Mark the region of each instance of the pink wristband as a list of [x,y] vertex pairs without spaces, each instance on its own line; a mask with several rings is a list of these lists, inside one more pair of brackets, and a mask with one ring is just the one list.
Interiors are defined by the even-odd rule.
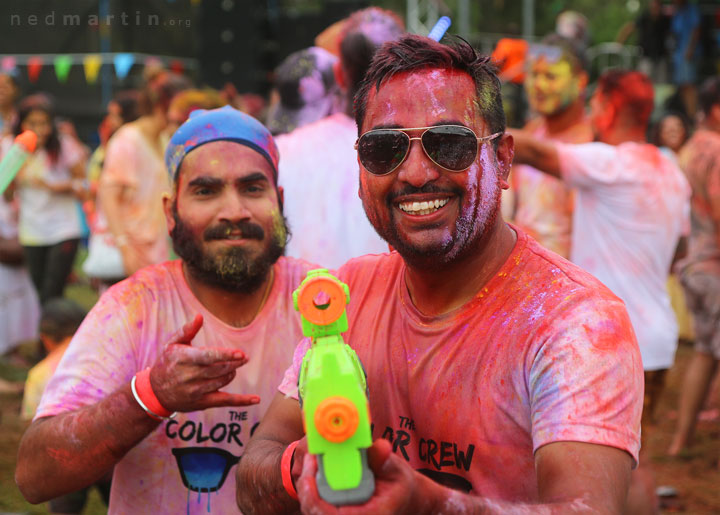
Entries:
[[149,376],[150,372],[150,368],[148,368],[136,374],[136,380],[135,384],[139,398],[149,411],[160,417],[171,417],[173,414],[162,406],[152,389]]
[[299,500],[292,480],[291,469],[292,460],[295,449],[299,442],[299,440],[297,440],[288,445],[288,446],[283,453],[281,460],[281,476],[283,485],[286,491],[294,500]]

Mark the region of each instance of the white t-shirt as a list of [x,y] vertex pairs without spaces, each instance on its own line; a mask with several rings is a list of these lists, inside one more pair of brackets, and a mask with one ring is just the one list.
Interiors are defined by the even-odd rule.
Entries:
[[[24,266],[11,266],[0,263],[0,356],[24,341],[36,339],[40,312],[39,301],[29,275]],[[17,238],[17,222],[14,208],[0,195],[0,237],[7,238]]]
[[597,277],[625,302],[637,336],[645,370],[667,369],[672,366],[677,343],[677,325],[666,288],[666,282],[679,238],[689,232],[689,211],[690,187],[679,167],[653,145],[628,142],[615,146],[602,143],[575,145],[557,144],[562,173],[565,182],[577,189],[570,259]]
[[218,408],[179,414],[174,419],[165,421],[123,457],[114,469],[109,509],[110,514],[234,514],[238,512],[235,496],[235,467],[252,433],[272,401],[285,370],[292,363],[293,349],[302,336],[299,315],[293,308],[292,293],[312,266],[305,262],[281,257],[275,265],[275,279],[265,305],[251,324],[242,328],[231,327],[210,313],[194,296],[186,282],[180,261],[173,261],[145,268],[109,289],[88,315],[71,342],[43,395],[35,418],[55,415],[97,403],[122,386],[128,384],[135,373],[153,365],[172,336],[199,312],[204,316],[204,324],[191,344],[195,347],[236,347],[246,352],[250,361],[237,371],[237,377],[222,391],[259,395],[262,401],[255,406]]
[[[60,135],[60,149],[57,161],[53,163],[44,149],[40,149],[30,156],[18,175],[18,193],[20,205],[19,236],[21,244],[28,246],[38,246],[53,245],[66,240],[83,237],[83,226],[80,203],[72,193],[55,193],[43,187],[36,187],[31,184],[32,178],[39,178],[51,184],[72,180],[71,168],[84,158],[84,149],[71,138]],[[8,139],[3,143],[7,147],[12,141]]]
[[321,264],[332,269],[337,268],[353,257],[388,251],[388,245],[378,235],[368,220],[358,195],[359,183],[359,168],[354,143],[357,138],[357,128],[355,122],[344,113],[338,113],[275,138],[280,152],[279,183],[284,189],[284,211],[292,232],[292,237],[287,247],[287,255]]

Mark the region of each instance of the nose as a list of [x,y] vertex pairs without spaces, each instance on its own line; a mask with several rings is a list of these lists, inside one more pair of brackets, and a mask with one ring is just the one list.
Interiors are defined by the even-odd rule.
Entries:
[[398,169],[398,180],[405,182],[419,188],[428,183],[439,178],[440,172],[438,168],[429,158],[422,147],[420,138],[411,138],[410,143],[410,147],[407,157]]
[[218,217],[220,221],[236,222],[250,219],[252,215],[245,199],[236,191],[227,191],[222,197],[222,203],[218,213]]

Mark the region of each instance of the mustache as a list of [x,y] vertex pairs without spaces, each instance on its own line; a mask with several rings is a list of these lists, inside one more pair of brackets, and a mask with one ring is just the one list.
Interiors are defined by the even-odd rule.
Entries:
[[443,194],[447,194],[461,196],[465,191],[461,188],[443,188],[433,183],[427,183],[420,188],[407,184],[400,189],[399,190],[388,193],[387,197],[387,201],[389,205],[397,198],[402,196],[416,194],[426,194],[430,193]]
[[209,241],[217,239],[225,239],[233,232],[241,232],[243,239],[254,239],[262,241],[265,237],[265,233],[262,227],[250,222],[242,221],[240,222],[222,222],[206,229],[203,234],[204,241]]

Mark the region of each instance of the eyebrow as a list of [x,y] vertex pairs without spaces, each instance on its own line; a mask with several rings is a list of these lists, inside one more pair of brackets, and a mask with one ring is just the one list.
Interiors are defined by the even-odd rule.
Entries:
[[[218,188],[224,185],[225,181],[219,178],[207,176],[200,176],[190,180],[187,187],[197,187]],[[269,182],[269,180],[265,174],[261,172],[255,172],[246,176],[239,178],[234,181],[236,185],[246,184],[254,182]]]
[[235,184],[245,184],[255,182],[270,182],[266,174],[261,172],[255,172],[246,176],[236,179]]
[[225,182],[221,179],[208,176],[201,176],[195,178],[188,182],[188,187],[217,187],[221,186]]
[[[447,125],[456,125],[466,127],[468,126],[466,124],[458,120],[453,119],[451,120],[442,120],[428,125],[428,127],[431,127]],[[382,124],[374,126],[369,130],[386,129],[401,129],[406,128],[398,124]]]

